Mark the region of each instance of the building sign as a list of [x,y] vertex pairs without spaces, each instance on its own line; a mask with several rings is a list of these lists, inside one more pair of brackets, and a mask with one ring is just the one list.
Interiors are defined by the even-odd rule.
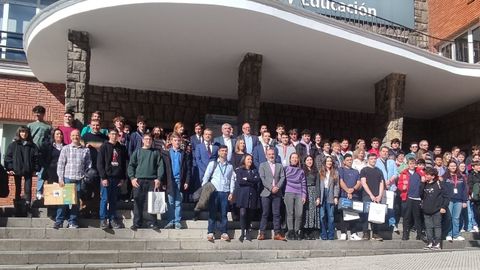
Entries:
[[337,0],[333,1],[329,0],[280,0],[280,1],[293,6],[321,14],[347,18],[383,24],[388,24],[388,22],[379,19],[374,16],[376,16],[413,29],[414,27],[414,0]]

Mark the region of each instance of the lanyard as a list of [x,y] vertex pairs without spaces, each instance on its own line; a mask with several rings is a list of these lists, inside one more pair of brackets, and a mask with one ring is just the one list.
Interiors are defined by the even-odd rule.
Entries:
[[222,172],[222,165],[220,164],[219,164],[220,165],[219,167],[221,174],[223,178],[224,179],[225,179],[225,175],[227,167],[227,164],[223,165],[224,169],[223,170]]
[[453,175],[452,178],[452,179],[454,183],[454,187],[457,188],[458,180],[458,176],[457,175]]

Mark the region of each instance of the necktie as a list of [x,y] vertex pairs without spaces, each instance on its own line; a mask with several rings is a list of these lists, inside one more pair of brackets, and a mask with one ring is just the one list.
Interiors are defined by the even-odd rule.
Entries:
[[267,154],[268,146],[269,145],[265,146],[265,157]]
[[210,142],[208,142],[207,147],[207,149],[209,157],[211,156],[212,152],[210,146]]

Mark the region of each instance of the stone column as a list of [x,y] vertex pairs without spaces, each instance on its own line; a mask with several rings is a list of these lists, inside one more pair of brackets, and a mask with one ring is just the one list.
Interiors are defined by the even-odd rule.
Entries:
[[86,119],[86,95],[85,93],[89,86],[90,72],[90,62],[91,52],[89,42],[89,34],[85,32],[69,30],[68,35],[67,69],[66,87],[65,96],[65,106],[67,110],[73,110],[76,119],[83,123]]
[[390,141],[396,137],[402,141],[405,98],[405,88],[406,74],[400,74],[392,73],[377,83],[375,85],[375,112],[377,116],[377,126],[380,130],[378,131],[384,134],[382,145],[390,146]]
[[255,134],[259,131],[260,109],[261,83],[262,59],[262,55],[247,52],[239,66],[238,85],[238,116],[239,132],[241,129],[241,125],[245,122],[250,122],[252,133]]
[[415,30],[425,34],[426,35],[421,35],[417,33],[410,33],[409,39],[409,43],[413,45],[417,46],[423,49],[429,49],[429,41],[427,36],[428,32],[428,5],[427,0],[415,0],[414,5],[414,10]]

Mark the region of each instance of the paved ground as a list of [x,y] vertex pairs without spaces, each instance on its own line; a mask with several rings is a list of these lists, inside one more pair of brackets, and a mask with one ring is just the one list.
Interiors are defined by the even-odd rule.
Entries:
[[155,268],[139,268],[143,270],[151,269],[186,270],[204,270],[219,269],[224,270],[228,269],[243,270],[273,270],[286,270],[297,269],[314,270],[319,269],[342,270],[350,269],[361,270],[397,270],[425,270],[429,269],[442,270],[476,270],[480,269],[480,250],[470,251],[440,252],[436,253],[432,252],[423,252],[419,250],[419,254],[385,255],[335,258],[319,258],[296,261],[268,263],[225,264],[202,265],[177,267]]

